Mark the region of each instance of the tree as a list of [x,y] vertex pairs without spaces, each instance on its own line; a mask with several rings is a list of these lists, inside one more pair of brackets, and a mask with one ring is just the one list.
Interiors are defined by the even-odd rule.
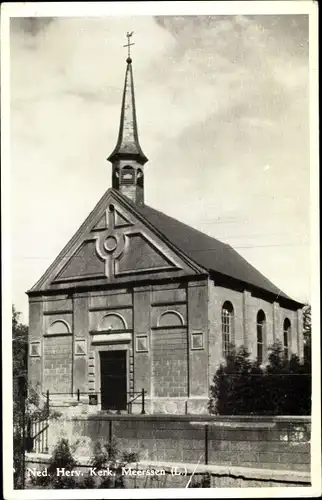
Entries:
[[212,397],[209,402],[208,407],[211,413],[222,415],[232,415],[251,414],[255,411],[254,400],[258,400],[258,398],[261,393],[258,389],[259,377],[262,371],[257,361],[250,361],[250,354],[244,346],[240,346],[237,350],[234,345],[231,345],[226,356],[226,363],[220,365],[213,378],[213,384],[210,388]]
[[28,348],[27,350],[28,342],[28,326],[23,324],[19,320],[21,313],[17,311],[14,305],[12,305],[12,348],[13,370],[13,377],[18,378],[21,374],[27,379],[27,362]]
[[12,359],[13,381],[13,412],[14,422],[17,422],[21,418],[21,414],[23,410],[23,406],[22,404],[23,400],[22,395],[26,393],[27,387],[27,374],[28,352],[28,326],[21,323],[19,319],[21,313],[17,311],[14,305],[12,305]]
[[311,375],[305,364],[301,363],[299,357],[293,354],[289,359],[284,356],[283,346],[280,341],[276,341],[269,349],[270,353],[268,358],[269,362],[266,368],[262,386],[265,387],[266,397],[267,404],[272,408],[272,414],[279,415],[309,415],[311,411]]
[[250,359],[250,355],[245,347],[236,348],[232,347],[227,354],[225,364],[221,364],[214,375],[213,384],[210,388],[211,396],[208,406],[210,412],[221,415],[309,415],[311,411],[311,375],[307,368],[295,354],[289,359],[285,357],[283,347],[280,341],[276,341],[269,349],[268,364],[262,368],[257,361]]
[[14,455],[13,459],[14,469],[14,481],[15,487],[19,487],[23,486],[23,462],[22,458],[23,450],[23,439],[22,428],[24,420],[25,401],[25,397],[27,386],[28,332],[28,327],[20,322],[20,314],[12,304],[12,360],[13,382],[13,422],[14,426],[13,443],[13,447]]
[[308,304],[304,306],[303,311],[303,330],[304,350],[304,363],[309,371],[310,369],[311,371],[311,306]]

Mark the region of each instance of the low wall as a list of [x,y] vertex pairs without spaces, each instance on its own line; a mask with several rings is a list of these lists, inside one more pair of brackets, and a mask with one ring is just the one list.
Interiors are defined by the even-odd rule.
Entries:
[[68,438],[78,456],[90,456],[94,442],[99,441],[103,444],[115,439],[119,449],[138,453],[139,460],[175,462],[195,464],[199,461],[201,464],[298,471],[310,471],[310,436],[311,428],[310,417],[246,417],[184,416],[150,415],[142,416],[93,415],[86,417],[74,417],[49,423],[49,453],[61,437]]

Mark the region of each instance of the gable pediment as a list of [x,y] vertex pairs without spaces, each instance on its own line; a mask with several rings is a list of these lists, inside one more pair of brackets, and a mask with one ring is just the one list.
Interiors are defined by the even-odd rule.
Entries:
[[141,216],[135,213],[135,207],[128,205],[123,196],[110,188],[76,234],[67,245],[51,266],[31,291],[64,288],[82,283],[100,284],[121,282],[151,278],[172,277],[199,273],[194,262],[189,262],[178,250],[173,248],[143,220]]

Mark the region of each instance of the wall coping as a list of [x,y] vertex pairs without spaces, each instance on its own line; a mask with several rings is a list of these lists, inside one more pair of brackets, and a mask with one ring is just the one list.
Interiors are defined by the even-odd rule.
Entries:
[[287,423],[311,424],[311,416],[228,416],[202,415],[178,415],[174,414],[170,415],[166,414],[134,414],[130,415],[126,414],[120,415],[112,414],[108,414],[101,412],[103,413],[94,413],[86,415],[77,415],[69,417],[73,420],[85,421],[88,420],[112,420],[116,421],[123,420],[132,420],[137,421],[141,420],[156,421],[175,421],[190,422],[193,424],[199,423],[208,424],[217,424],[219,425],[233,423],[236,425],[246,423],[260,423],[264,424]]
[[[196,464],[177,462],[150,461],[142,460],[138,462],[127,464],[125,468],[156,469],[163,469],[167,472],[171,472],[172,468],[176,467],[178,472],[187,473],[189,476],[195,470],[195,474],[206,473],[213,475],[239,477],[249,479],[261,479],[261,480],[298,483],[311,483],[311,476],[310,472],[300,471],[294,471],[275,469],[260,469],[244,467],[220,465],[211,465],[199,464],[196,470]],[[47,463],[52,455],[47,454],[33,453],[26,453],[26,461],[34,463]],[[77,457],[76,455],[77,465],[81,467],[90,467],[90,457],[83,456]]]

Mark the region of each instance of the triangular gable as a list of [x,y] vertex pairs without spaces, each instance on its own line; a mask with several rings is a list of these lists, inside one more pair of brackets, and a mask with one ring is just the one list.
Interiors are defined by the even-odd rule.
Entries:
[[134,225],[133,224],[120,210],[115,209],[114,213],[115,221],[115,228],[130,226]]
[[77,279],[81,277],[86,278],[94,278],[96,277],[105,278],[105,269],[104,260],[96,254],[96,244],[95,240],[89,240],[83,242],[79,248],[66,264],[57,276],[55,280],[69,280],[75,278]]
[[104,284],[151,278],[171,277],[204,273],[203,269],[198,266],[164,239],[161,234],[157,234],[155,229],[137,213],[135,207],[123,196],[113,189],[109,189],[102,198],[74,236],[62,251],[42,277],[30,291],[31,292],[72,287],[81,283],[88,284]]
[[106,229],[108,226],[108,219],[107,214],[105,209],[102,216],[97,223],[93,225],[92,231],[101,230]]
[[141,272],[153,272],[163,270],[176,269],[176,264],[151,241],[147,237],[146,235],[141,232],[130,232],[127,236],[131,250],[125,254],[120,259],[116,259],[115,266],[115,272],[116,276],[124,275],[137,274],[138,270]]

